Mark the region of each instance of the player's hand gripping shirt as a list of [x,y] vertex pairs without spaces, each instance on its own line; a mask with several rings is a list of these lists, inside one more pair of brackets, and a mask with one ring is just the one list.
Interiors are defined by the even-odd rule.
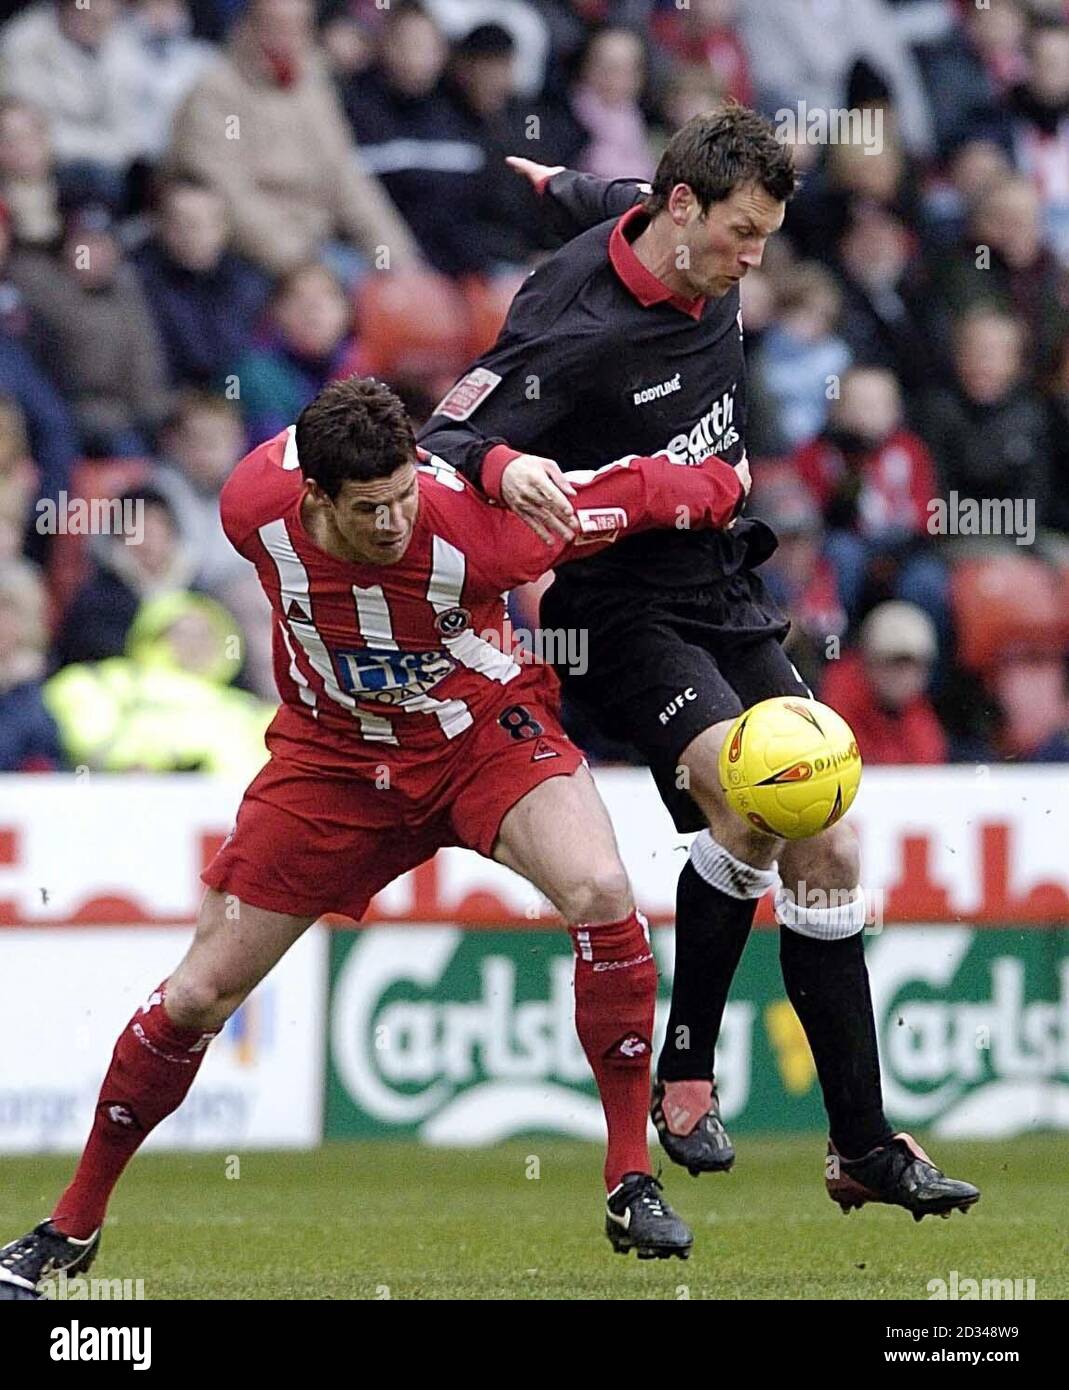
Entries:
[[621,537],[653,527],[710,528],[727,526],[742,502],[742,489],[734,469],[714,457],[694,468],[680,468],[663,459],[631,458],[592,474],[573,474],[581,533],[574,541],[542,542],[518,517],[488,501],[447,464],[420,450],[418,511],[409,547],[401,561],[389,566],[346,562],[329,555],[311,540],[300,517],[304,486],[292,427],[254,450],[238,464],[221,493],[222,524],[234,547],[254,564],[273,609],[275,675],[283,705],[269,731],[268,746],[334,770],[354,761],[380,758],[385,747],[422,753],[449,743],[500,702],[502,687],[536,680],[542,688],[554,679],[546,667],[524,669],[500,637],[505,624],[504,592],[555,566],[607,547]]

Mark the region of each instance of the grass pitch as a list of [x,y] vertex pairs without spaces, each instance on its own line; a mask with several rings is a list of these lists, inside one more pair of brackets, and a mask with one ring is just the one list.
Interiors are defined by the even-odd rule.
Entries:
[[[1034,1278],[1036,1299],[1069,1298],[1069,1139],[1053,1135],[986,1143],[932,1143],[932,1154],[949,1172],[979,1184],[984,1196],[972,1213],[916,1223],[902,1210],[868,1207],[845,1218],[823,1192],[823,1139],[742,1136],[735,1172],[696,1179],[665,1163],[666,1196],[696,1232],[691,1260],[646,1262],[614,1255],[602,1233],[600,1151],[596,1146],[531,1138],[486,1151],[438,1151],[391,1143],[333,1144],[313,1153],[251,1152],[240,1156],[240,1177],[224,1154],[137,1157],[119,1187],[92,1277],[143,1280],[147,1299],[763,1299],[927,1299],[929,1279]],[[73,1170],[72,1157],[0,1159],[0,1242],[20,1234],[43,1217]]]

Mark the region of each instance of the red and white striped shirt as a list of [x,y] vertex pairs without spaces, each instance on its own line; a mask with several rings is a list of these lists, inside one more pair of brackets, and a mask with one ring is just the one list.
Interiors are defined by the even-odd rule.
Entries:
[[[357,761],[379,760],[387,748],[421,754],[447,744],[500,706],[502,693],[524,670],[500,635],[505,629],[504,591],[632,532],[659,526],[714,527],[728,525],[742,497],[735,469],[713,456],[690,468],[661,458],[630,458],[587,473],[570,473],[581,531],[576,540],[544,543],[517,516],[485,499],[449,465],[420,449],[417,516],[408,549],[400,562],[387,566],[338,560],[313,543],[301,520],[304,486],[292,427],[252,451],[237,466],[223,488],[220,505],[224,530],[238,552],[253,562],[274,611],[274,666],[282,705],[267,738],[314,767],[342,770]],[[552,683],[552,672],[541,667],[535,679]]]

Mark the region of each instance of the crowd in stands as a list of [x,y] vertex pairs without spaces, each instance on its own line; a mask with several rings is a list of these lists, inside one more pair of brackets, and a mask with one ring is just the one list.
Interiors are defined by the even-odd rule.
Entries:
[[[6,6],[0,33],[0,771],[64,768],[255,771],[272,702],[269,613],[249,566],[228,547],[217,517],[218,490],[244,450],[284,427],[327,380],[358,371],[387,377],[419,425],[466,361],[493,339],[515,287],[555,245],[532,188],[504,165],[508,153],[604,175],[649,178],[668,139],[690,117],[728,99],[757,106],[791,139],[803,181],[782,230],[741,286],[750,401],[746,438],[755,483],[749,505],[781,538],[761,574],[793,620],[787,650],[812,687],[850,720],[869,763],[1069,759],[1069,4],[1061,0],[542,0],[40,0]],[[49,534],[41,502],[138,504],[139,536]],[[868,119],[853,142],[807,136],[807,113],[848,109]]]

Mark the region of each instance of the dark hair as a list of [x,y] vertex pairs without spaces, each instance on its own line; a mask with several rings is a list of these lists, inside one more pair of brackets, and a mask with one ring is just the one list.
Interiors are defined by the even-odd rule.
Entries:
[[412,425],[399,398],[383,383],[372,378],[354,376],[328,384],[300,414],[296,426],[296,448],[303,477],[314,480],[333,501],[337,496],[346,481],[364,482],[387,477],[406,463],[415,463],[415,439]]
[[515,41],[510,31],[499,24],[488,22],[476,26],[454,45],[453,53],[455,57],[474,58],[512,56],[515,50]]
[[776,139],[769,122],[755,112],[731,101],[722,108],[693,117],[673,137],[661,157],[645,207],[651,218],[666,209],[671,189],[682,182],[692,189],[704,215],[713,203],[726,200],[736,187],[756,181],[774,200],[786,202],[792,196],[797,185],[791,150]]

